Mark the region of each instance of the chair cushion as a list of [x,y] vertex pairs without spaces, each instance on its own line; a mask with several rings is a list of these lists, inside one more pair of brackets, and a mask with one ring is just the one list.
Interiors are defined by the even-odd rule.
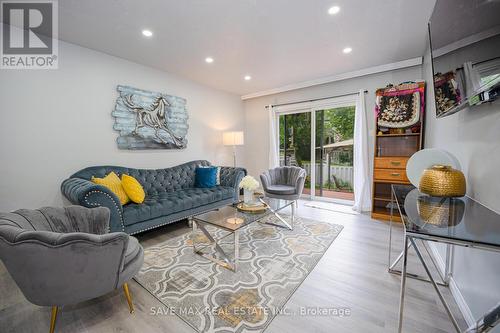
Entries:
[[271,185],[267,187],[267,192],[274,194],[281,195],[286,195],[295,194],[296,192],[296,190],[294,186],[286,185]]
[[138,242],[136,238],[130,237],[124,260],[124,264],[122,270],[119,275],[118,285],[122,285],[123,283],[127,282],[133,278],[139,271],[143,265],[144,257],[144,251],[142,247]]
[[129,240],[127,248],[125,254],[125,258],[124,263],[125,265],[131,260],[138,254],[140,250],[140,246],[138,241],[135,237],[129,236]]
[[162,192],[157,195],[151,196],[147,196],[142,204],[129,204],[123,207],[124,224],[129,225],[163,216],[164,216],[210,204],[219,201],[233,198],[234,194],[234,188],[223,186],[216,186],[209,188],[192,188],[184,189],[172,192]]

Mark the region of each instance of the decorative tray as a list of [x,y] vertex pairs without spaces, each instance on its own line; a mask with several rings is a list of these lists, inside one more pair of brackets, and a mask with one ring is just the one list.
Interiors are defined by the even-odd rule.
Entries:
[[253,204],[249,205],[248,205],[243,202],[241,202],[236,205],[237,210],[246,213],[251,213],[256,214],[265,212],[267,210],[267,206],[263,203],[257,202]]

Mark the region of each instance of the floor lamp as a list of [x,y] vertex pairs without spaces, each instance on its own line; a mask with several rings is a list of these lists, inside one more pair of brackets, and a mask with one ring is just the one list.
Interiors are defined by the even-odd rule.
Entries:
[[244,135],[243,131],[231,131],[227,132],[223,132],[223,145],[228,146],[232,146],[233,148],[233,164],[235,168],[236,166],[236,146],[239,146],[244,145]]

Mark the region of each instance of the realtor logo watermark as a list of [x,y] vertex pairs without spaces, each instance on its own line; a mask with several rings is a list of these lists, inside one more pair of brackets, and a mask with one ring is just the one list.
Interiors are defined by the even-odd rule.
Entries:
[[0,69],[58,69],[58,23],[57,0],[32,0],[30,1],[0,1],[1,15],[2,22],[1,31]]

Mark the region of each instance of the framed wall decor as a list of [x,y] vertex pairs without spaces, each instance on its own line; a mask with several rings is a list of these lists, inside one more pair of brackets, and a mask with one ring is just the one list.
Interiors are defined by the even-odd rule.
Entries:
[[182,149],[187,147],[188,119],[188,114],[186,106],[186,99],[157,92],[153,92],[127,86],[118,85],[117,90],[119,93],[112,115],[115,119],[114,128],[119,134],[117,141],[118,148],[135,150],[142,149]]

